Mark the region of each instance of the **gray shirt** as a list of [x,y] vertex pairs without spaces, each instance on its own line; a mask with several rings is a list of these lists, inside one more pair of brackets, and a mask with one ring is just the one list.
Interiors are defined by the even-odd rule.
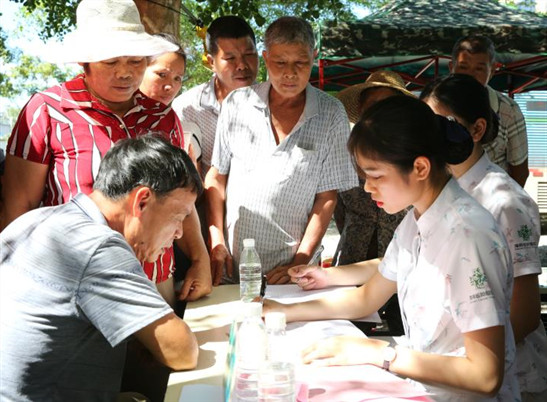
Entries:
[[100,211],[90,198],[81,194],[68,203],[60,206],[36,209],[22,216],[7,227],[0,235],[0,399],[23,401],[30,400],[87,401],[114,400],[119,390],[125,354],[125,341],[129,336],[172,311],[145,275],[131,248],[121,234],[110,229]]

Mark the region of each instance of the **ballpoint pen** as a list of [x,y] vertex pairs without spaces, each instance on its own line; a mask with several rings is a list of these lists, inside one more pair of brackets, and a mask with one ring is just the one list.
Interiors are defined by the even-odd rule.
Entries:
[[310,259],[307,265],[312,265],[314,262],[321,254],[324,249],[324,246],[322,245],[320,245],[316,250]]
[[265,297],[265,293],[267,284],[267,279],[266,275],[263,275],[262,277],[262,281],[260,291],[260,297],[263,298]]

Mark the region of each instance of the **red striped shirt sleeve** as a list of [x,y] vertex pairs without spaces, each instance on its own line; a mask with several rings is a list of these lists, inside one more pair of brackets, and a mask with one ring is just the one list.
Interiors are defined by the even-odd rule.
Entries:
[[50,117],[48,111],[48,106],[42,95],[39,93],[32,96],[28,103],[24,106],[19,115],[8,142],[7,149],[10,154],[30,161],[49,165],[51,157],[48,145],[50,133]]

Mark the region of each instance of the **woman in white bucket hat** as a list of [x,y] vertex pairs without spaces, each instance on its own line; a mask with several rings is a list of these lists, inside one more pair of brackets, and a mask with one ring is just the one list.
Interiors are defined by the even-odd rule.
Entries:
[[77,22],[76,29],[66,35],[60,47],[54,50],[51,62],[64,63],[89,63],[98,62],[121,56],[152,56],[177,50],[177,46],[162,38],[146,33],[144,27],[141,22],[138,10],[133,0],[84,0],[77,6]]
[[[180,147],[184,145],[181,125],[175,114],[170,108],[147,97],[138,90],[150,57],[177,50],[177,46],[159,37],[147,34],[140,20],[138,9],[132,0],[84,0],[78,5],[76,29],[65,37],[62,43],[52,47],[47,58],[58,63],[79,63],[85,72],[71,80],[35,94],[21,111],[8,142],[3,194],[2,228],[22,214],[34,208],[65,203],[79,192],[90,193],[101,158],[111,146],[120,139],[141,135],[151,131],[164,133],[172,143]],[[190,269],[180,296],[189,300],[194,300],[211,292],[211,280],[208,254],[199,229],[199,223],[195,211],[184,223],[184,236],[179,243],[183,249],[188,251],[194,264]],[[175,303],[171,277],[173,264],[172,247],[169,247],[156,263],[144,263],[144,269],[149,278],[160,285],[160,290],[170,303]]]

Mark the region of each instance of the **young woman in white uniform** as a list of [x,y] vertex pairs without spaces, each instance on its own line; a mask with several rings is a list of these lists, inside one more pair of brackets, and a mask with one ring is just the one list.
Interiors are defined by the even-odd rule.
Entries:
[[370,192],[373,200],[388,213],[395,213],[409,206],[414,206],[398,227],[377,272],[365,285],[328,298],[288,305],[265,300],[264,313],[273,310],[284,311],[290,321],[316,320],[330,318],[353,319],[373,313],[397,291],[405,330],[405,343],[392,347],[383,340],[349,337],[333,337],[317,342],[303,351],[304,362],[328,365],[373,364],[422,383],[438,401],[503,400],[521,400],[513,365],[515,349],[509,314],[513,277],[511,258],[505,238],[491,215],[461,188],[447,171],[446,163],[462,163],[470,154],[474,144],[466,130],[453,130],[456,124],[434,114],[425,103],[409,97],[392,97],[378,103],[368,110],[352,131],[348,145],[359,173],[366,176],[365,191]]
[[540,316],[540,302],[538,276],[541,272],[541,265],[538,249],[540,234],[540,219],[538,206],[520,185],[516,182],[502,169],[490,161],[482,146],[493,140],[497,132],[496,122],[489,104],[488,93],[485,87],[469,76],[456,74],[434,82],[425,89],[421,96],[435,113],[445,116],[451,116],[471,133],[474,143],[473,152],[467,160],[460,164],[450,166],[450,170],[460,185],[493,215],[502,230],[510,247],[514,269],[514,281],[511,305],[511,321],[517,347],[516,372],[520,387],[523,401],[547,401],[547,338]]

